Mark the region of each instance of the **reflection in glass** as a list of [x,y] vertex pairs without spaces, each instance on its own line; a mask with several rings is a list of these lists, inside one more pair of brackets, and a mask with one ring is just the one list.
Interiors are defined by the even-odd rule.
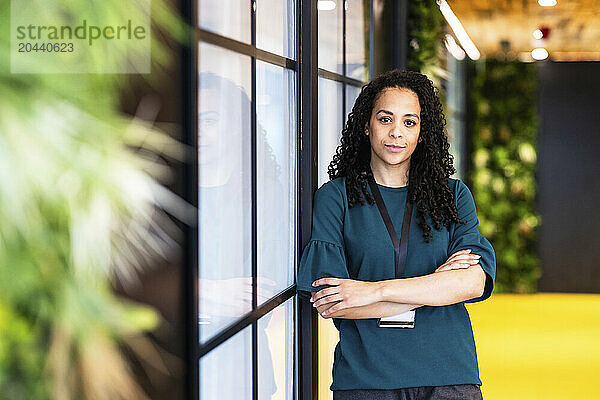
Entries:
[[296,121],[296,111],[295,72],[257,60],[257,209],[258,269],[259,281],[258,294],[259,305],[294,284],[295,271],[296,229]]
[[[204,43],[199,43],[198,114],[199,274],[199,337],[202,344],[252,309],[252,207],[251,188],[252,167],[250,80],[250,58]],[[295,99],[294,74],[258,62],[257,66],[258,90],[258,109],[262,115],[257,122],[257,155],[258,193],[258,250],[260,267],[258,276],[259,300],[273,297],[281,286],[293,284],[294,278],[295,255],[292,251],[295,220],[291,219],[295,205],[290,200],[295,182],[295,149],[294,145],[295,105],[287,105],[288,99]],[[225,400],[250,399],[252,394],[251,327],[245,329],[200,359],[200,398]],[[258,388],[260,397],[267,399],[276,391],[270,347],[265,329],[269,324],[272,313],[266,315],[259,320],[257,336],[263,359],[259,366],[261,380]],[[273,233],[273,228],[289,236],[282,238]],[[259,210],[263,207],[272,214]],[[270,93],[272,100],[266,101]]]
[[211,351],[200,359],[199,370],[199,400],[252,400],[252,326],[250,325]]
[[201,42],[199,48],[198,113],[198,151],[199,255],[199,335],[202,343],[247,312],[251,311],[252,304],[251,167],[251,148],[250,144],[251,128],[249,88],[250,78],[250,58]]
[[325,2],[318,1],[318,67],[336,73],[342,74],[343,70],[343,12],[342,8],[343,0],[334,0]]
[[295,12],[296,8],[296,4],[294,0],[256,0],[256,43],[258,48],[292,59],[296,59],[295,52],[295,33],[296,29],[295,20],[296,16]]
[[369,20],[370,0],[356,0],[352,1],[347,1],[346,20],[346,75],[364,82],[368,81],[368,70],[369,26]]
[[[265,331],[268,338],[268,343],[259,342],[258,352],[259,372],[259,400],[284,400],[293,399],[294,363],[294,296],[259,320],[259,331]],[[265,389],[272,383],[273,393]],[[267,387],[261,389],[261,385]],[[263,347],[268,344],[268,348]]]
[[198,0],[198,19],[199,27],[221,35],[247,43],[251,42],[251,35],[250,2],[246,1],[241,2],[237,0]]
[[343,112],[342,109],[342,85],[341,83],[318,77],[318,87],[319,106],[318,121],[319,128],[318,135],[318,163],[319,187],[324,183],[330,180],[327,171],[329,164],[332,160],[337,147],[341,144],[341,136]]

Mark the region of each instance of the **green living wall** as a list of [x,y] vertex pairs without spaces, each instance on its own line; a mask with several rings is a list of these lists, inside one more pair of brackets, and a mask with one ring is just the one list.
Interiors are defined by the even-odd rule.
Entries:
[[530,293],[536,290],[540,271],[537,249],[537,229],[542,219],[536,210],[536,135],[538,126],[537,109],[537,72],[534,64],[505,60],[476,61],[472,70],[471,87],[468,94],[470,128],[472,143],[470,185],[477,207],[481,233],[488,238],[495,248],[497,261],[496,292]]

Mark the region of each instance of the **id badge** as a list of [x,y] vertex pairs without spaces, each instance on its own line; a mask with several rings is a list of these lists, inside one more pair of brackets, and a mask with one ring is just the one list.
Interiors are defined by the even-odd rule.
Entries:
[[400,314],[384,317],[378,319],[378,327],[395,328],[414,328],[415,314],[415,310],[411,310]]

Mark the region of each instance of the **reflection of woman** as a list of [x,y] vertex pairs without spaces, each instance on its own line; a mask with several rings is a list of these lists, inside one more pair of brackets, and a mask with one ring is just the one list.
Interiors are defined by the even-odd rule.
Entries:
[[[201,73],[199,77],[199,135],[198,139],[199,185],[199,280],[200,341],[206,341],[248,312],[252,310],[252,278],[251,181],[250,102],[245,92],[231,81],[211,73]],[[243,340],[235,337],[229,340],[240,345],[230,346],[226,342],[206,355],[201,366],[201,398],[235,399],[242,399],[251,394],[251,369],[245,378],[239,372],[251,367],[251,348],[245,347],[251,345],[251,329],[245,329],[236,336],[245,336]],[[262,398],[269,398],[276,391],[269,347],[264,329],[259,329],[258,335],[260,352],[259,367],[261,375],[259,389]],[[272,289],[276,282],[259,275],[259,303],[276,294]],[[276,186],[279,167],[271,156],[264,168],[267,182]],[[257,146],[271,150],[259,125],[257,131]],[[261,241],[265,249],[261,254],[275,254],[277,249],[266,250],[269,246],[269,242]],[[266,326],[271,317],[269,313],[261,319],[260,327]],[[267,257],[262,257],[261,266],[273,261]],[[268,201],[269,196],[259,196],[260,200]],[[266,222],[265,227],[275,226]]]
[[[455,172],[443,126],[444,118],[435,87],[427,77],[417,72],[394,70],[381,75],[363,87],[343,130],[341,144],[329,168],[330,180],[315,192],[312,236],[302,255],[297,281],[299,296],[310,300],[323,318],[331,318],[340,332],[340,341],[335,348],[332,389],[334,399],[479,399],[481,395],[475,346],[469,317],[463,302],[481,301],[489,297],[493,289],[496,267],[493,246],[479,232],[474,199],[463,181],[449,178]],[[399,238],[403,227],[405,203],[414,205],[408,231],[408,244],[404,274],[396,278],[394,246],[375,201],[372,186],[380,194]],[[415,309],[413,328],[386,327],[378,324],[378,319],[405,313]]]

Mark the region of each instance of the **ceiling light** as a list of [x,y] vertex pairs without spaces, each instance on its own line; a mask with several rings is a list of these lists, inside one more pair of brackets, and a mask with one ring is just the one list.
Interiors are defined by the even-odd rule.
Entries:
[[336,5],[335,1],[325,0],[319,0],[317,3],[317,9],[321,11],[330,11],[335,9]]
[[436,0],[436,2],[439,6],[440,10],[456,36],[460,44],[467,54],[471,59],[476,60],[480,58],[480,53],[464,29],[462,25],[451,9],[447,2],[444,0]]
[[542,31],[540,29],[536,29],[533,33],[533,37],[536,39],[542,39],[543,35]]
[[542,60],[547,58],[549,54],[548,55],[548,51],[544,48],[536,48],[531,51],[532,58],[536,60]]
[[556,0],[538,0],[538,4],[541,6],[548,7],[554,6],[558,3],[557,2]]

